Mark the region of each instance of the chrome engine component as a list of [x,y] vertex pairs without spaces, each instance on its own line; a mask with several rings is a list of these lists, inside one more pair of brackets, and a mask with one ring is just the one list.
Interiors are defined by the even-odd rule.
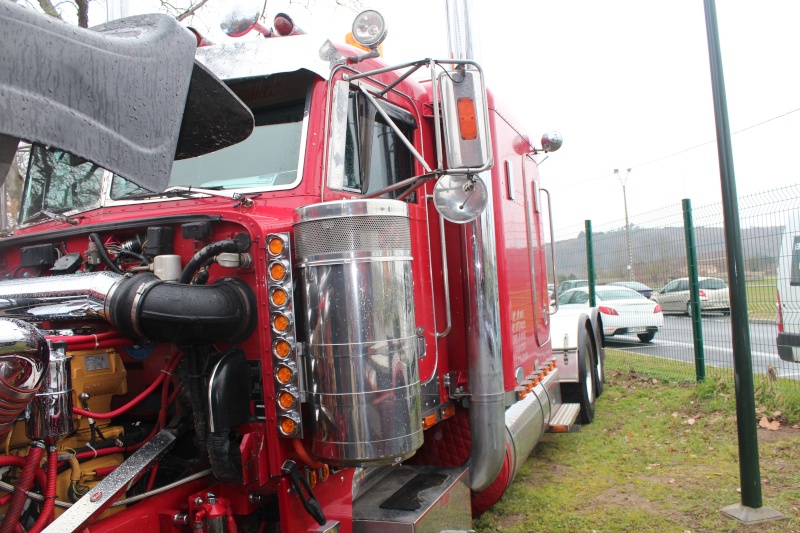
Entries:
[[32,325],[14,319],[0,319],[0,434],[5,433],[13,424],[41,387],[44,375],[48,367],[50,351],[46,341],[40,332]]
[[300,292],[306,312],[305,321],[306,389],[313,404],[316,426],[312,441],[312,453],[332,464],[362,466],[396,463],[412,455],[422,442],[420,395],[409,224],[407,206],[399,201],[374,199],[331,202],[296,209],[294,222],[296,251],[295,259],[300,271]]
[[52,343],[50,353],[50,360],[41,390],[36,394],[35,398],[28,406],[26,430],[29,439],[43,439],[47,437],[53,437],[57,438],[72,433],[74,429],[74,421],[72,413],[72,391],[70,364],[71,357],[66,355],[66,343]]

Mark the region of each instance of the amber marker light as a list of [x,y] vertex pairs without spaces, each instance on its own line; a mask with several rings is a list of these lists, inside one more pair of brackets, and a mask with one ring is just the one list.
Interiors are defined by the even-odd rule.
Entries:
[[279,396],[279,402],[282,408],[286,409],[290,409],[294,406],[295,400],[294,396],[290,393],[286,391],[282,391]]
[[280,423],[280,428],[283,433],[289,435],[294,434],[296,426],[294,420],[285,416]]
[[436,415],[437,414],[433,413],[423,417],[422,421],[423,429],[427,429],[435,425],[436,423]]
[[474,101],[469,98],[461,98],[457,100],[458,117],[462,140],[472,140],[476,139],[478,135],[477,130],[477,121]]
[[327,464],[323,464],[322,468],[320,470],[320,476],[322,481],[326,481],[329,478],[330,474],[330,469],[328,465]]
[[455,406],[451,404],[443,407],[442,406],[441,413],[441,417],[443,420],[451,417],[455,415]]
[[286,332],[289,327],[289,319],[284,315],[279,314],[274,317],[273,321],[273,325],[276,331],[281,332],[281,333]]
[[277,369],[275,374],[279,382],[283,384],[288,384],[291,380],[293,375],[293,371],[287,366],[281,365]]
[[285,290],[281,289],[276,289],[271,292],[271,297],[273,305],[278,306],[284,306],[288,300],[288,296]]
[[270,266],[270,275],[273,280],[277,281],[281,281],[285,277],[286,273],[286,269],[283,264],[276,262]]
[[285,245],[284,241],[278,237],[271,237],[268,243],[268,248],[270,253],[275,256],[281,255],[284,251]]
[[291,345],[288,341],[284,340],[280,340],[275,343],[274,350],[275,355],[280,358],[285,358],[291,354]]

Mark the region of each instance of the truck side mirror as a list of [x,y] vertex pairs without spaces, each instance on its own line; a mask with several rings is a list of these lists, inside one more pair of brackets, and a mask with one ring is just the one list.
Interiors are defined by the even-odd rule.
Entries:
[[442,99],[442,111],[445,147],[449,170],[463,169],[468,175],[492,168],[493,160],[488,123],[488,111],[485,88],[480,70],[469,70],[461,68],[454,71],[445,71],[438,76]]

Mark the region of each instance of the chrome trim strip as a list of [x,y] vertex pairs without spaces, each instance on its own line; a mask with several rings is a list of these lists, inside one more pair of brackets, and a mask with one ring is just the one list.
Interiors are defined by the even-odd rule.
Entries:
[[552,315],[556,313],[559,309],[558,302],[558,285],[556,282],[556,267],[554,243],[552,208],[551,197],[548,190],[540,187],[539,190],[547,194],[548,215],[549,223],[551,258],[551,267],[554,285],[554,294],[553,299],[555,303],[550,313]]

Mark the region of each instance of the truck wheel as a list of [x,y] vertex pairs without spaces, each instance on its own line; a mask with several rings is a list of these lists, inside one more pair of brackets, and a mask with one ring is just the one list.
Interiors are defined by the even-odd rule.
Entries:
[[655,335],[655,332],[649,332],[645,333],[637,334],[637,336],[642,343],[648,343],[652,341]]
[[573,383],[565,384],[563,389],[565,401],[572,403],[579,403],[581,408],[580,413],[581,424],[584,425],[590,424],[594,419],[596,404],[596,399],[595,378],[596,372],[594,362],[594,352],[591,341],[587,335],[583,335],[578,348],[578,374],[579,380],[577,384]]
[[605,380],[604,366],[604,362],[600,352],[595,349],[594,361],[595,361],[593,374],[596,397],[600,397],[603,393]]

